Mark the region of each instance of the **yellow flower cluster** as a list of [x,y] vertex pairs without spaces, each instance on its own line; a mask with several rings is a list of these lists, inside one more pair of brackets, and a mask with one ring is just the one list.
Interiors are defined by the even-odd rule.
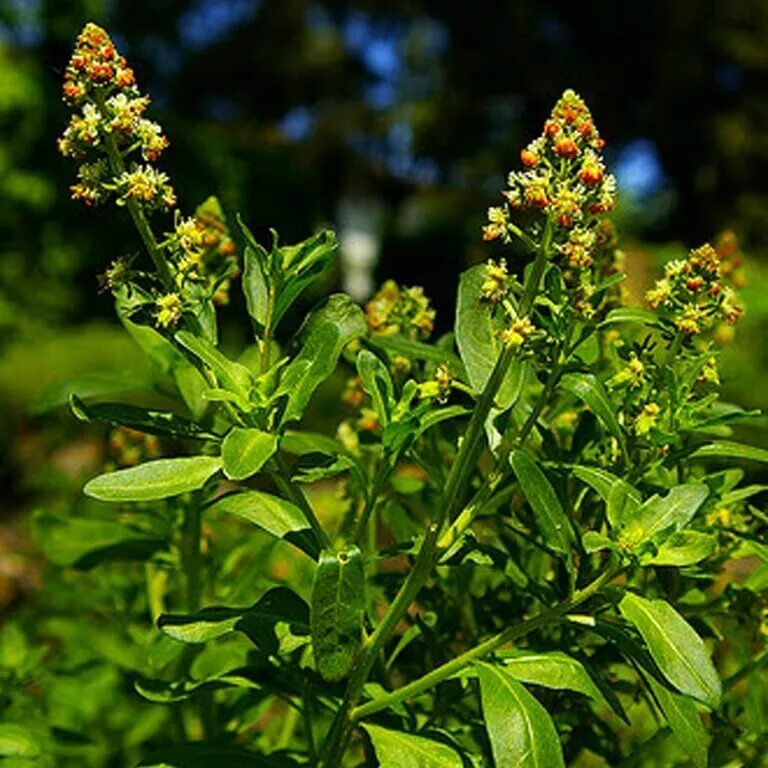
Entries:
[[366,323],[371,332],[384,335],[401,334],[413,340],[420,340],[428,337],[434,328],[435,312],[421,287],[400,287],[394,280],[388,280],[365,306]]

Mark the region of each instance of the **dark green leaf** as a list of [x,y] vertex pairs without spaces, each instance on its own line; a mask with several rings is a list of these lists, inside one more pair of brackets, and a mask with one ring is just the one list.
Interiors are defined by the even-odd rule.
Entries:
[[363,727],[371,738],[379,763],[380,768],[462,768],[463,764],[461,757],[450,746],[434,740],[384,728],[373,724],[364,724]]
[[221,497],[208,506],[208,512],[231,514],[254,524],[277,538],[284,538],[316,559],[320,550],[315,534],[310,528],[305,517],[299,508],[284,499],[267,493],[256,491],[246,491]]
[[322,453],[331,456],[345,453],[345,449],[340,442],[331,437],[318,433],[291,430],[287,430],[280,439],[280,448],[290,454],[299,455],[315,453]]
[[361,641],[365,606],[365,576],[362,556],[358,548],[354,546],[340,552],[324,551],[321,555],[315,577],[312,594],[312,641],[315,660],[319,672],[326,680],[340,680],[349,672]]
[[650,600],[628,592],[620,602],[619,608],[625,619],[634,625],[645,641],[652,657],[665,677],[681,692],[705,703],[713,708],[718,706],[721,695],[721,682],[703,642],[693,629],[669,604],[662,600]]
[[197,742],[186,744],[178,744],[156,752],[138,764],[137,768],[298,768],[298,764],[286,757],[274,754],[268,757],[264,757],[254,752],[234,746],[216,745]]
[[390,335],[371,335],[366,342],[378,350],[415,360],[423,360],[439,364],[445,362],[454,373],[459,373],[463,368],[460,360],[452,353],[440,347],[410,339],[399,334]]
[[226,436],[222,444],[222,457],[224,474],[231,480],[243,480],[258,472],[276,451],[278,442],[276,436],[254,428],[242,428],[234,427]]
[[479,663],[477,668],[480,684],[483,714],[490,741],[496,768],[564,768],[565,764],[558,735],[550,716],[541,704],[507,671],[491,664]]
[[218,440],[215,434],[205,431],[194,422],[170,412],[147,409],[131,405],[106,403],[87,404],[74,394],[70,398],[70,406],[73,413],[78,419],[85,422],[102,421],[115,425],[123,426],[149,434],[162,435],[205,440]]
[[575,539],[574,532],[557,495],[541,469],[526,451],[519,449],[511,453],[510,462],[524,494],[533,512],[536,522],[547,545],[556,551],[570,556]]
[[275,629],[278,623],[288,624],[294,634],[306,635],[309,631],[309,616],[307,604],[289,588],[275,587],[266,592],[255,604],[247,608],[208,607],[194,614],[165,614],[158,619],[158,627],[170,637],[185,643],[204,643],[233,631],[239,631],[245,634],[259,647],[267,653],[272,654],[278,650],[279,642]]
[[279,392],[287,395],[287,404],[282,417],[282,424],[300,419],[315,390],[334,370],[342,350],[349,342],[365,333],[365,322],[360,307],[345,296],[337,294],[330,297],[325,305],[311,315],[302,334],[303,345],[300,352],[285,369],[280,383]]
[[100,475],[87,483],[84,489],[86,495],[105,501],[116,502],[147,501],[167,498],[200,489],[221,467],[222,463],[220,457],[194,456],[150,461],[134,467]]

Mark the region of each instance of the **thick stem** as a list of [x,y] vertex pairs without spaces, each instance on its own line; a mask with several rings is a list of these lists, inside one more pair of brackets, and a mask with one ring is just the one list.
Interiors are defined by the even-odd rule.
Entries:
[[411,698],[435,686],[459,672],[474,661],[481,659],[500,647],[557,620],[577,606],[585,602],[599,592],[617,574],[617,569],[609,568],[587,586],[573,593],[571,597],[542,613],[514,624],[501,632],[409,684],[393,692],[352,710],[349,717],[354,721],[358,721],[381,710]]
[[[466,431],[461,442],[457,456],[450,470],[436,518],[428,528],[413,567],[383,618],[361,650],[358,662],[351,674],[343,701],[326,740],[323,764],[329,768],[339,766],[354,726],[348,715],[361,697],[363,687],[379,653],[429,577],[439,557],[438,538],[445,522],[450,522],[461,507],[464,495],[483,445],[485,423],[498,391],[517,352],[513,347],[503,351],[475,405]],[[543,236],[527,279],[520,307],[522,314],[527,314],[532,308],[548,258],[553,231],[552,221],[547,219]]]

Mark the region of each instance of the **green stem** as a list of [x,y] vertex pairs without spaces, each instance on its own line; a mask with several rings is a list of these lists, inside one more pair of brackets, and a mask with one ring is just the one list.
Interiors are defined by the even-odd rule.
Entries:
[[[141,237],[161,281],[168,292],[176,291],[172,274],[166,259],[153,233],[142,206],[134,200],[129,198],[126,202],[126,206]],[[111,169],[115,176],[119,177],[126,169],[122,156],[112,134],[105,132],[102,137]],[[108,114],[106,103],[102,95],[96,95],[96,101],[100,112],[104,115]]]
[[557,620],[577,606],[585,602],[598,593],[617,573],[617,568],[611,567],[584,588],[573,593],[571,597],[535,616],[516,623],[475,647],[408,684],[391,693],[353,709],[349,717],[356,722],[377,712],[423,693],[456,674],[473,662],[483,658],[502,646]]
[[272,478],[283,495],[300,509],[314,532],[323,548],[331,548],[330,539],[317,518],[303,491],[290,480],[290,473],[284,459],[278,454],[271,459],[268,465],[271,471]]
[[378,501],[384,486],[388,479],[393,467],[385,456],[384,462],[380,467],[373,482],[371,490],[367,498],[362,512],[355,529],[353,539],[359,546],[366,531],[368,521]]
[[[350,711],[355,707],[362,693],[363,687],[381,650],[429,577],[440,556],[438,544],[441,529],[446,521],[451,521],[459,509],[483,445],[485,423],[498,391],[517,352],[513,347],[503,351],[496,363],[476,403],[455,460],[450,470],[436,518],[428,528],[413,567],[378,626],[364,644],[357,663],[352,671],[343,700],[327,737],[324,750],[324,766],[335,768],[340,765],[354,725],[349,716]],[[528,313],[533,305],[548,258],[553,232],[552,219],[547,219],[543,236],[527,279],[520,306],[522,315]]]

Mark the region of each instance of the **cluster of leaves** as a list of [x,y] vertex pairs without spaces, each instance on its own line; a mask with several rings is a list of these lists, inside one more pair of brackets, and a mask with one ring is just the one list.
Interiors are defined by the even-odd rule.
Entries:
[[[518,239],[534,258],[516,277],[497,261],[472,267],[460,279],[454,331],[430,342],[432,312],[423,293],[389,284],[364,311],[346,296],[334,295],[311,313],[293,340],[281,343],[280,322],[297,297],[331,265],[336,239],[324,231],[296,245],[261,246],[242,222],[242,286],[255,341],[237,355],[224,354],[217,339],[213,296],[186,304],[171,323],[131,302],[145,290],[130,272],[114,287],[121,322],[158,369],[157,388],[142,405],[105,402],[93,392],[70,403],[77,418],[134,430],[113,441],[120,467],[90,480],[84,501],[69,514],[39,513],[35,523],[39,541],[73,586],[98,585],[93,597],[76,588],[32,639],[15,623],[0,634],[0,755],[16,766],[136,764],[143,766],[412,766],[416,767],[618,765],[631,755],[634,765],[758,765],[766,749],[762,673],[768,552],[760,540],[768,520],[752,502],[765,488],[745,484],[742,470],[721,466],[728,459],[768,462],[768,452],[732,440],[732,423],[753,415],[719,400],[714,342],[686,332],[667,314],[619,306],[617,262],[600,207],[586,190],[579,259],[571,259],[574,226],[558,207],[537,206],[536,219],[518,227],[504,211],[504,238]],[[301,428],[314,395],[340,364],[354,366],[357,374],[344,399],[353,411],[330,436]],[[602,173],[602,161],[574,140],[551,171],[557,188],[575,190]],[[158,246],[141,201],[133,200],[133,215],[158,274],[139,275],[149,287],[179,272],[172,253]],[[567,91],[548,121],[594,125],[583,101]],[[90,712],[83,690],[92,690],[104,709]],[[102,611],[85,613],[98,594]]]

